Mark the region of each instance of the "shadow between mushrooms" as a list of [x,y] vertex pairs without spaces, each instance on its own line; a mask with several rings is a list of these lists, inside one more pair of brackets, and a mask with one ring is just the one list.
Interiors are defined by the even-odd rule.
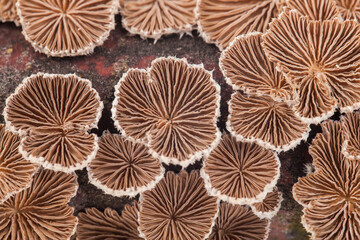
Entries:
[[102,44],[108,37],[110,32],[115,28],[115,24],[114,15],[117,10],[117,0],[78,0],[74,1],[70,0],[57,1],[45,0],[18,0],[17,3],[18,12],[23,29],[23,33],[27,41],[29,41],[36,50],[51,56],[58,57],[84,55],[92,53],[95,47]]
[[67,205],[68,201],[76,194],[77,186],[76,176],[72,174],[67,174],[60,172],[54,172],[50,170],[46,170],[40,169],[36,175],[30,187],[18,193],[10,198],[0,205],[0,239],[38,240],[43,239],[62,240],[69,239],[74,232],[77,224],[77,218],[73,215],[73,209]]
[[199,159],[204,155],[208,155],[217,144],[221,136],[216,124],[219,115],[220,97],[220,87],[212,78],[211,73],[206,71],[202,65],[189,65],[186,60],[169,57],[155,59],[148,70],[131,69],[124,75],[115,88],[115,99],[113,103],[112,114],[116,127],[125,136],[132,140],[146,143],[155,158],[160,158],[161,162],[177,164],[185,167]]
[[104,214],[95,208],[86,209],[84,213],[79,213],[78,217],[79,223],[77,229],[77,234],[78,240],[101,240],[106,239],[129,240],[139,240],[144,239],[139,236],[138,227],[138,217],[139,207],[137,202],[135,201],[133,205],[126,205],[120,216],[116,211],[109,208],[105,209]]
[[280,163],[276,154],[253,143],[249,143],[237,141],[234,137],[227,135],[223,135],[222,141],[212,152],[203,164],[201,175],[205,182],[205,186],[210,194],[217,197],[222,200],[235,204],[250,204],[263,201],[268,192],[272,191],[280,175]]
[[342,152],[347,159],[352,160],[360,160],[360,130],[359,132],[360,126],[360,114],[359,112],[355,112],[353,113],[349,113],[344,116],[341,118],[342,128],[345,137],[342,148]]
[[288,5],[290,9],[295,9],[299,11],[303,16],[308,16],[310,20],[319,21],[332,20],[338,17],[339,16],[339,12],[335,2],[332,0],[288,0],[287,5]]
[[360,235],[360,201],[360,193],[359,189],[360,181],[360,161],[348,161],[342,153],[341,149],[344,139],[344,135],[342,131],[340,122],[328,121],[322,124],[322,134],[317,134],[309,151],[310,154],[313,158],[313,163],[315,172],[299,179],[293,188],[293,195],[296,201],[303,205],[303,211],[302,222],[307,231],[312,234],[312,239],[326,240],[335,239],[342,239],[346,240],[355,239]]
[[13,22],[17,25],[15,26],[20,26],[20,21],[19,17],[17,13],[16,2],[18,0],[0,0],[0,20],[3,22]]
[[265,218],[270,219],[274,217],[278,212],[281,206],[281,203],[283,199],[282,197],[282,193],[275,187],[273,191],[268,193],[265,198],[262,202],[252,203],[251,207],[253,211],[258,217],[262,219]]
[[82,79],[74,75],[59,75],[39,73],[23,80],[23,82],[7,100],[4,112],[4,117],[8,128],[21,134],[22,138],[19,150],[26,159],[32,162],[41,164],[43,167],[57,171],[72,172],[76,170],[84,168],[95,156],[98,147],[97,142],[97,135],[87,133],[92,128],[97,127],[97,123],[101,116],[103,105],[96,90],[92,88],[89,80]]
[[19,136],[10,132],[5,130],[5,126],[0,123],[0,204],[6,200],[11,196],[22,190],[30,185],[32,181],[33,176],[39,167],[35,164],[33,164],[23,158],[21,154],[18,151],[18,147],[20,143],[20,139]]
[[102,137],[99,143],[99,149],[95,158],[88,166],[88,173],[90,182],[105,192],[105,193],[120,197],[125,195],[133,197],[140,193],[153,188],[163,177],[165,171],[158,160],[152,157],[150,153],[149,148],[141,143],[135,143],[129,140],[125,140],[118,135],[114,135],[105,132]]
[[203,181],[195,170],[189,174],[182,170],[179,174],[168,172],[163,180],[158,183],[154,189],[144,192],[141,196],[140,214],[139,219],[141,236],[148,240],[168,239],[187,240],[199,240],[206,239],[210,233],[217,215],[218,207],[218,200],[208,195]]

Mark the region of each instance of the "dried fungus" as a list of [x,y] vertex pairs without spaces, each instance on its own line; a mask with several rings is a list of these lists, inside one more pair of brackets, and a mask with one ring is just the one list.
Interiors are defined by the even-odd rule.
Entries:
[[0,0],[0,20],[3,22],[13,22],[18,26],[20,26],[20,20],[18,15],[17,12],[16,4],[17,0]]
[[251,207],[254,213],[261,219],[266,218],[270,219],[274,217],[278,212],[281,206],[282,198],[282,193],[275,187],[273,191],[268,193],[265,198],[262,202],[252,203]]
[[304,16],[308,16],[310,20],[319,21],[332,20],[338,17],[339,16],[339,12],[335,2],[332,0],[288,0],[287,6],[288,5],[290,9],[295,9]]

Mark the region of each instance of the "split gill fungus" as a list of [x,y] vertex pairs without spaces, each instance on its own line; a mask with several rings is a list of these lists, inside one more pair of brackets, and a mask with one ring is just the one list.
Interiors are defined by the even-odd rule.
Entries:
[[342,147],[342,152],[347,159],[352,160],[360,160],[360,130],[359,132],[360,126],[360,114],[359,112],[355,112],[353,113],[349,113],[344,116],[342,116],[341,120],[343,135],[344,133],[344,141]]
[[258,217],[262,219],[265,218],[270,219],[274,217],[278,212],[280,210],[282,199],[283,201],[282,194],[276,187],[275,187],[272,192],[269,192],[266,196],[262,202],[257,202],[252,204],[251,207],[253,211]]
[[13,22],[17,25],[15,26],[20,26],[20,21],[19,17],[17,13],[16,2],[18,0],[0,0],[0,21],[5,22]]

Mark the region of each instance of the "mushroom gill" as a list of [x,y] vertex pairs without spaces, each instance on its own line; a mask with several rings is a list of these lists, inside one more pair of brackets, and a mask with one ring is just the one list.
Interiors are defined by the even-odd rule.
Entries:
[[275,187],[272,192],[270,192],[266,195],[265,199],[261,202],[257,202],[252,204],[251,207],[253,211],[258,217],[262,219],[265,218],[270,219],[274,217],[278,212],[281,206],[282,198],[282,193]]
[[341,17],[346,20],[356,20],[358,23],[360,20],[360,0],[334,0],[339,10]]
[[3,22],[13,22],[17,25],[15,26],[20,26],[20,21],[19,17],[17,13],[16,2],[18,0],[0,0],[0,20]]
[[360,130],[359,132],[360,126],[360,114],[359,112],[355,112],[353,113],[349,113],[342,117],[341,119],[342,129],[344,136],[344,140],[342,148],[342,152],[347,159],[354,160],[360,160]]
[[304,16],[308,16],[310,20],[319,21],[332,20],[338,17],[339,16],[339,12],[335,2],[332,0],[288,0],[287,4],[290,9],[295,9]]

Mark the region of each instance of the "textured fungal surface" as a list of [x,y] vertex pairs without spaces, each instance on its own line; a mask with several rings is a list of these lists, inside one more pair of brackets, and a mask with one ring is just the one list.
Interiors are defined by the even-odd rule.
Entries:
[[279,177],[279,172],[280,164],[275,154],[271,151],[265,149],[256,144],[237,141],[234,136],[224,135],[221,142],[212,152],[205,162],[201,173],[206,183],[206,187],[211,194],[220,198],[221,200],[236,204],[250,204],[254,202],[258,202],[263,200],[268,192],[271,192]]
[[352,19],[358,21],[359,23],[360,17],[360,1],[358,0],[333,0],[335,1],[340,13],[341,17],[346,20],[348,19]]
[[103,212],[101,212],[95,208],[90,208],[85,210],[85,213],[80,213],[78,217],[79,219],[79,223],[77,227],[77,236],[79,240],[99,240],[108,239],[129,240],[127,239],[135,240],[139,240],[144,239],[139,236],[138,227],[138,215],[139,207],[137,202],[134,202],[134,205],[126,205],[122,212],[121,216],[114,210],[108,208]]
[[185,59],[167,58],[159,58],[153,61],[151,67],[148,71],[136,69],[130,69],[123,77],[115,88],[115,99],[113,103],[112,114],[116,127],[125,135],[133,140],[146,142],[155,157],[159,156],[161,161],[186,166],[210,152],[216,145],[220,137],[216,124],[219,113],[220,88],[212,79],[211,74],[201,66],[187,64]]
[[332,0],[289,0],[287,4],[288,5],[290,9],[295,9],[300,12],[303,16],[307,16],[312,20],[319,21],[332,20],[338,17],[339,16],[339,12],[335,2]]
[[231,0],[200,0],[197,9],[199,18],[198,23],[200,32],[205,41],[210,43],[214,43],[221,49],[226,48],[234,38],[240,35],[256,31],[259,32],[265,32],[268,28],[269,23],[281,13],[284,2],[283,0],[241,0],[237,1]]
[[123,25],[130,33],[137,34],[144,38],[150,38],[159,39],[162,35],[174,33],[182,33],[191,31],[196,23],[195,10],[196,4],[196,0],[139,0],[137,1],[126,1],[122,13],[123,19],[122,21]]
[[303,211],[302,222],[304,226],[312,235],[312,239],[346,239],[344,240],[356,239],[360,234],[360,217],[359,212],[360,204],[359,200],[360,196],[359,186],[360,180],[360,161],[348,161],[341,152],[344,136],[339,122],[328,121],[322,124],[322,134],[318,134],[309,150],[310,153],[313,158],[313,164],[315,168],[315,172],[299,179],[293,188],[293,195],[296,201],[303,205],[304,209]]
[[12,195],[20,191],[31,183],[33,176],[37,169],[37,165],[29,162],[25,160],[19,152],[18,147],[20,143],[20,139],[19,136],[10,132],[5,130],[5,126],[0,123],[0,204]]
[[97,92],[91,86],[91,82],[80,78],[75,75],[53,75],[40,73],[25,79],[23,82],[7,100],[7,105],[4,112],[8,128],[22,134],[23,138],[20,145],[20,150],[25,158],[33,162],[42,164],[45,168],[70,172],[84,168],[90,160],[95,157],[97,146],[97,136],[86,131],[97,126],[97,123],[101,115],[102,105]]
[[9,22],[7,21],[14,22],[18,26],[20,25],[20,21],[17,13],[16,2],[18,0],[0,0],[0,20],[3,22]]
[[277,151],[287,151],[297,146],[302,140],[306,140],[310,129],[308,124],[303,123],[299,117],[295,115],[295,112],[284,102],[278,102],[267,96],[246,96],[239,92],[237,92],[232,95],[230,102],[230,114],[228,118],[227,126],[230,132],[239,139],[257,143],[263,147]]
[[107,193],[112,195],[119,196],[125,195],[134,196],[139,193],[152,188],[164,176],[164,171],[159,161],[150,154],[148,147],[140,143],[135,143],[129,140],[125,140],[116,134],[105,133],[99,143],[99,149],[95,158],[88,166],[88,172],[91,184],[92,183]]
[[253,203],[251,206],[253,211],[258,217],[262,218],[266,218],[270,219],[275,216],[278,212],[280,208],[282,200],[282,193],[275,187],[273,191],[268,193],[265,198],[262,202]]
[[60,240],[69,239],[74,232],[77,222],[77,218],[73,214],[73,209],[66,204],[75,193],[77,188],[76,176],[72,174],[67,174],[60,172],[54,172],[50,170],[45,170],[41,169],[35,176],[33,181],[30,187],[11,197],[0,205],[0,225],[2,230],[0,232],[0,239],[11,239],[34,240],[47,239]]
[[343,155],[344,153],[345,157],[351,160],[360,160],[360,113],[358,112],[353,112],[355,113],[350,113],[344,116],[341,121],[342,125],[342,129],[344,133],[345,140],[342,147]]
[[146,239],[150,240],[161,239],[172,239],[185,240],[189,239],[196,240],[206,239],[211,230],[214,219],[217,213],[218,206],[216,198],[209,196],[204,186],[204,182],[199,176],[198,172],[194,171],[189,174],[182,170],[179,174],[168,172],[163,180],[153,189],[144,193],[140,209],[140,230]]
[[265,219],[261,219],[252,212],[250,208],[244,206],[236,205],[232,205],[228,203],[221,203],[219,210],[219,214],[212,232],[208,239],[211,240],[246,240],[250,239],[255,240],[262,240],[267,239],[268,234],[269,230],[269,221]]
[[78,0],[74,1],[70,0],[18,0],[17,6],[19,11],[21,23],[23,28],[23,33],[28,41],[32,43],[33,47],[37,50],[48,55],[59,57],[82,55],[92,53],[95,47],[102,44],[107,38],[110,32],[115,26],[114,14],[117,10],[117,0]]
[[301,16],[297,11],[288,11],[272,22],[270,29],[263,37],[265,50],[271,60],[278,64],[280,68],[291,80],[294,86],[296,86],[299,102],[295,107],[297,114],[307,121],[313,123],[317,123],[327,118],[332,115],[336,106],[340,107],[340,111],[349,111],[355,109],[359,106],[360,98],[360,74],[358,65],[360,60],[360,25],[354,21],[347,21],[341,22],[336,19],[331,21],[310,21],[309,18]]

